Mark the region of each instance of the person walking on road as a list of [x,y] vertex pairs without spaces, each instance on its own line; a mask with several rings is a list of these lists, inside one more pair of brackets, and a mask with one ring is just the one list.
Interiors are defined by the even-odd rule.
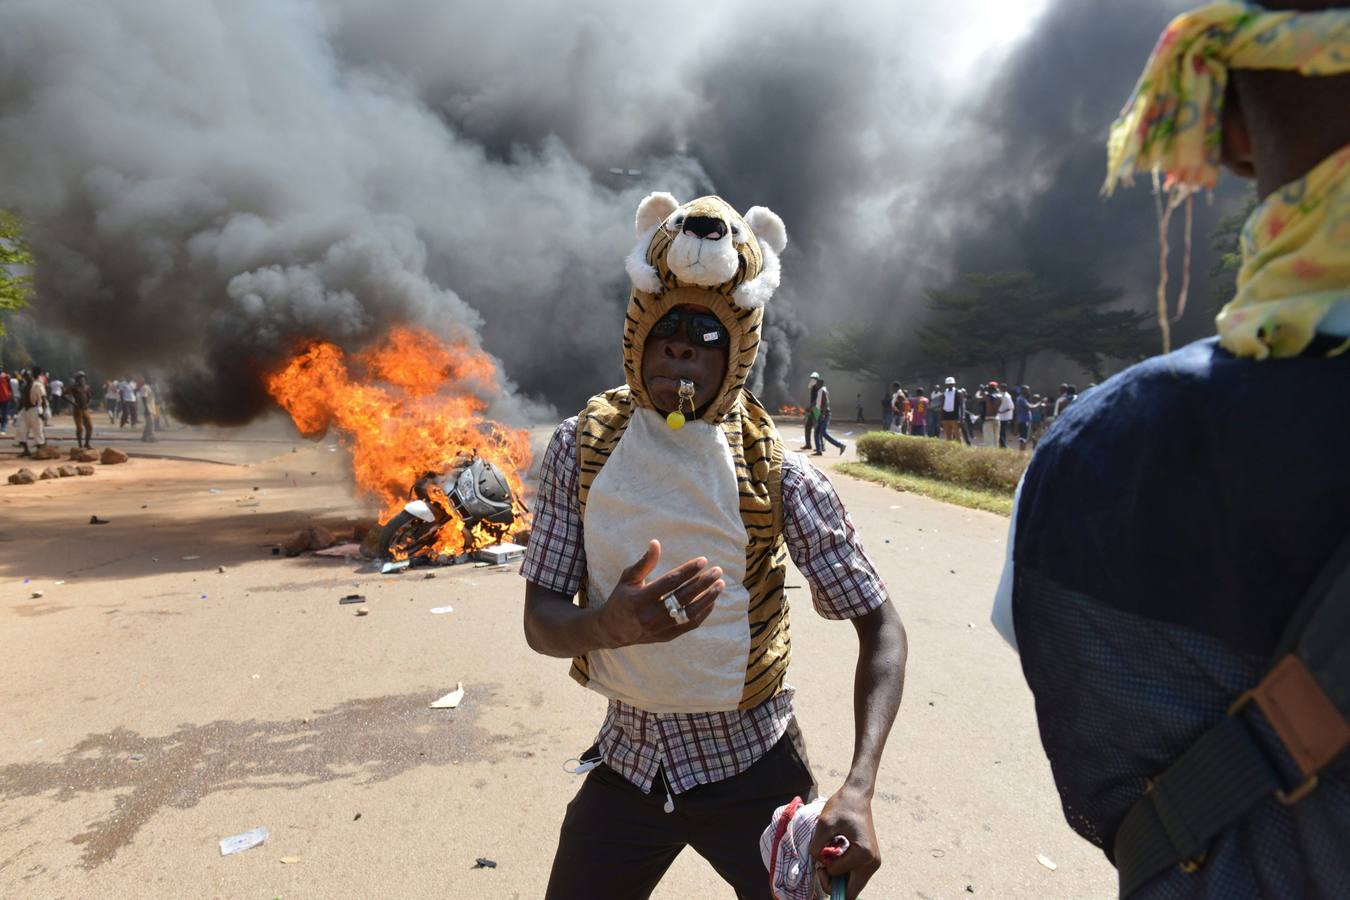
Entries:
[[21,456],[27,457],[32,455],[32,451],[44,447],[47,441],[45,430],[48,419],[46,389],[42,379],[40,369],[33,367],[24,372],[24,379],[20,382],[21,394],[21,408],[16,438],[22,449]]
[[817,419],[815,429],[815,447],[814,456],[820,456],[824,454],[824,445],[826,441],[836,447],[841,455],[845,452],[846,444],[833,438],[828,431],[831,413],[829,392],[824,380],[816,371],[810,375],[817,387],[815,402],[815,408],[817,412]]
[[142,437],[142,442],[154,442],[158,440],[155,434],[155,420],[157,413],[157,401],[153,389],[148,381],[142,377],[138,377],[136,381],[138,398],[144,417],[144,425]]
[[119,428],[125,428],[129,422],[134,429],[139,423],[137,385],[129,378],[120,381],[118,389],[119,395],[120,419]]
[[808,400],[803,414],[804,434],[804,442],[800,450],[810,450],[814,445],[814,432],[816,417],[816,398],[818,387],[813,372],[808,387]]
[[9,421],[13,414],[14,404],[14,390],[9,373],[4,368],[0,366],[0,435],[4,434]]
[[77,446],[92,450],[92,424],[91,407],[93,399],[93,393],[88,383],[86,375],[82,370],[74,374],[74,382],[68,391],[76,432]]

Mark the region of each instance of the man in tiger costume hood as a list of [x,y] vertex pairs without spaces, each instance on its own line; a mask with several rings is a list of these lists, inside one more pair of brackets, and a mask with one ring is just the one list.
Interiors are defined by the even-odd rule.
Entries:
[[901,620],[829,481],[796,453],[787,453],[768,413],[744,387],[759,347],[764,310],[779,285],[786,231],[780,217],[760,206],[742,215],[718,196],[681,203],[668,193],[653,193],[636,210],[637,244],[625,263],[632,285],[623,332],[624,385],[597,395],[555,431],[542,463],[534,529],[521,573],[526,579],[525,633],[532,650],[572,660],[571,677],[609,699],[608,711],[594,746],[580,756],[576,771],[589,773],[567,810],[547,897],[647,897],[684,846],[693,846],[743,898],[771,896],[758,842],[776,807],[816,792],[785,680],[790,650],[785,574],[789,555],[810,584],[815,609],[826,618],[852,620],[861,641],[854,696],[856,747],[850,774],[822,811],[813,852],[837,834],[848,838],[851,849],[828,866],[828,874],[849,876],[848,897],[855,897],[881,863],[870,808],[881,752],[900,702],[906,647]]

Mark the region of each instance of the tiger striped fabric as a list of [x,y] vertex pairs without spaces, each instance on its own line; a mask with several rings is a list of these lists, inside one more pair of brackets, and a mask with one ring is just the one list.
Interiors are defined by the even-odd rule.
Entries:
[[[593,397],[579,416],[577,427],[578,501],[583,517],[591,485],[625,432],[635,407],[652,408],[641,377],[642,352],[653,325],[670,310],[682,304],[702,305],[714,313],[731,334],[728,365],[722,389],[700,418],[721,427],[731,449],[737,477],[741,516],[747,534],[745,587],[749,593],[750,646],[740,710],[751,709],[781,690],[790,657],[789,614],[784,586],[788,556],[783,530],[781,491],[783,445],[770,415],[745,387],[759,348],[763,308],[743,309],[731,298],[736,287],[758,275],[763,262],[758,241],[752,238],[739,245],[740,267],[728,282],[713,288],[682,285],[666,264],[666,252],[674,236],[658,227],[647,250],[647,262],[655,268],[663,286],[661,294],[631,291],[622,343],[626,385]],[[713,215],[734,220],[749,231],[741,216],[719,197],[704,197],[683,206],[688,215]],[[574,658],[570,674],[584,685],[591,675],[585,657]],[[585,605],[588,592],[583,584],[579,601]]]

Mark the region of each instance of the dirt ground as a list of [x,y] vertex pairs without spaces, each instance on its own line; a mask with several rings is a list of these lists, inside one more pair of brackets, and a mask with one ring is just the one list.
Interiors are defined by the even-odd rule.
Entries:
[[[273,557],[271,547],[311,521],[342,531],[370,511],[351,494],[340,447],[300,440],[275,421],[241,431],[171,430],[152,446],[126,431],[102,441],[133,453],[128,465],[98,467],[97,475],[14,487],[2,483],[19,466],[6,436],[0,455],[0,897],[532,898],[541,897],[565,806],[578,785],[563,763],[589,746],[603,714],[604,700],[569,681],[566,662],[533,655],[520,634],[522,583],[515,569],[464,566],[383,576],[349,560]],[[988,624],[988,610],[1002,561],[1007,520],[836,476],[834,480],[902,613],[910,638],[905,700],[887,751],[874,808],[885,864],[865,895],[870,898],[1114,896],[1114,870],[1064,824],[1016,657]],[[801,576],[793,572],[793,682],[813,766],[823,791],[836,788],[852,753],[851,689],[856,643],[851,627],[815,617]],[[701,859],[686,851],[657,891],[658,899],[733,896]],[[260,826],[271,832],[264,845],[222,858],[218,840]],[[459,709],[431,710],[427,705],[462,681],[466,696]],[[337,601],[348,593],[365,594],[369,616]],[[70,447],[68,419],[54,431]],[[551,429],[535,430],[540,448]]]

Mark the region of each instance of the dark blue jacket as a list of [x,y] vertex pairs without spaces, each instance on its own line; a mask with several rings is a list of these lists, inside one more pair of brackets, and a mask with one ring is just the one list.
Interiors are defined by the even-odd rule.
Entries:
[[[1350,357],[1253,361],[1234,358],[1210,339],[1141,363],[1078,398],[1043,439],[1025,476],[1015,528],[1013,617],[1025,675],[1034,694],[1041,734],[1070,825],[1110,854],[1116,829],[1151,777],[1158,774],[1224,713],[1236,696],[1259,680],[1294,608],[1350,529]],[[1344,897],[1350,894],[1350,780],[1344,759],[1303,803],[1286,808],[1272,798],[1215,841],[1205,864],[1192,875],[1172,869],[1150,881],[1138,897]]]

